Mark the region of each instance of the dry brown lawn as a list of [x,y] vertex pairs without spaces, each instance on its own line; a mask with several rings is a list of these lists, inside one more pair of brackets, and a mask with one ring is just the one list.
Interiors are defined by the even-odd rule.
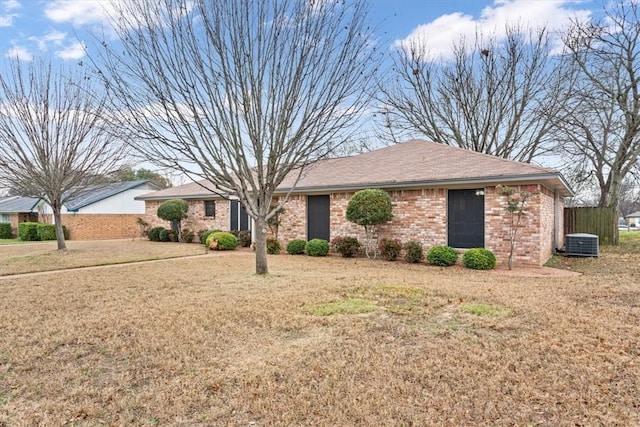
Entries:
[[[253,276],[253,258],[248,252],[213,253],[205,257],[0,279],[0,426],[194,426],[402,425],[553,426],[640,425],[640,244],[639,240],[622,248],[605,250],[599,259],[556,260],[556,264],[585,273],[578,276],[507,275],[499,271],[483,272],[378,261],[281,255],[269,257],[271,276]],[[366,307],[373,311],[356,314],[314,315],[325,308]]]
[[67,241],[68,251],[56,251],[56,242],[40,242],[5,245],[0,245],[0,276],[32,272],[56,270],[98,265],[104,265],[170,258],[192,255],[199,255],[205,253],[203,245],[193,244],[182,244],[162,242],[152,242],[145,240],[107,240],[105,241]]

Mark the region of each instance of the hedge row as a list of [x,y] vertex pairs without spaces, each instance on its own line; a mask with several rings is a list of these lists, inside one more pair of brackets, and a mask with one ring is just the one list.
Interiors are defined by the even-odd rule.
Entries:
[[11,225],[10,223],[6,223],[2,222],[4,223],[0,223],[0,239],[8,239],[12,238],[12,232]]
[[[55,224],[48,224],[32,222],[24,222],[19,224],[18,229],[18,235],[21,241],[39,241],[56,240]],[[63,233],[65,240],[69,240],[68,232],[65,226],[63,224]]]

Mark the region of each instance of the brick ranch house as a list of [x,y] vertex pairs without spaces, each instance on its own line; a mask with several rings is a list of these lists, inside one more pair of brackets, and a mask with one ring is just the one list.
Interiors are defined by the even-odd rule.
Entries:
[[[284,244],[293,239],[321,238],[330,240],[338,236],[353,236],[363,241],[365,230],[345,219],[347,202],[356,191],[367,188],[380,188],[389,192],[393,206],[393,220],[379,227],[378,237],[399,238],[403,243],[412,240],[421,242],[425,249],[437,245],[447,245],[460,249],[483,247],[494,251],[500,263],[506,263],[509,249],[508,233],[510,220],[505,210],[505,198],[497,193],[496,186],[507,185],[534,192],[520,230],[514,260],[519,264],[541,265],[551,257],[556,249],[564,246],[563,223],[564,198],[572,195],[572,190],[558,171],[431,142],[414,140],[358,155],[320,161],[307,170],[293,190],[294,176],[289,177],[278,188],[277,193],[283,195],[291,191],[279,229],[279,238]],[[250,229],[250,221],[237,200],[222,198],[204,188],[205,182],[199,182],[150,193],[137,198],[146,202],[146,220],[153,226],[168,226],[167,222],[159,219],[156,214],[159,203],[172,198],[181,198],[189,202],[189,215],[183,226],[196,231],[204,229]]]
[[37,198],[14,196],[0,198],[0,223],[9,223],[13,234],[16,234],[20,222],[37,222],[38,218],[38,213],[35,211],[41,200]]
[[[62,222],[67,229],[71,240],[130,238],[140,236],[140,228],[137,220],[144,217],[145,209],[144,202],[135,199],[135,197],[158,190],[160,186],[148,180],[139,180],[87,186],[82,193],[72,199],[65,202],[61,210]],[[50,206],[38,198],[16,196],[5,200],[0,200],[0,222],[10,222],[13,233],[17,234],[18,223],[27,221],[49,223],[53,223],[53,212]]]

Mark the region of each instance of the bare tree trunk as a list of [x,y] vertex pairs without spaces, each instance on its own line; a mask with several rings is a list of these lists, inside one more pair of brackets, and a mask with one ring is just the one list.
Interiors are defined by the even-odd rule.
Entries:
[[266,236],[267,226],[266,222],[263,218],[259,218],[255,220],[255,236],[256,240],[255,242],[256,264],[256,274],[261,275],[268,274],[267,248],[266,241]]
[[60,209],[58,206],[53,206],[53,214],[55,226],[56,235],[57,243],[57,250],[67,250],[62,224]]

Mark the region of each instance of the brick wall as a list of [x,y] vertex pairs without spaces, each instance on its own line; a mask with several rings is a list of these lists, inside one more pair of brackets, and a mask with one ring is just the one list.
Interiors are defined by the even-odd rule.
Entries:
[[[379,238],[395,238],[405,242],[412,240],[420,242],[426,250],[434,245],[447,245],[447,189],[398,190],[389,192],[393,206],[393,220],[379,227],[377,233]],[[522,218],[521,227],[518,232],[514,263],[521,265],[542,265],[554,252],[554,213],[555,205],[553,192],[542,186],[526,186],[527,191],[535,191],[528,203],[527,214]],[[497,193],[495,187],[485,187],[485,247],[493,251],[501,264],[506,264],[509,252],[509,237],[510,219],[505,210],[505,199]],[[287,202],[278,232],[280,239],[284,246],[292,239],[307,239],[307,195],[292,195]],[[215,200],[216,218],[204,217],[204,200],[189,200],[189,216],[182,225],[196,232],[205,229],[229,230],[229,202],[225,200]],[[364,229],[346,220],[346,207],[354,192],[330,193],[330,237],[352,236],[364,241]],[[157,218],[157,209],[161,202],[147,200],[145,219],[152,226],[170,227],[169,223]]]
[[[214,229],[229,230],[230,226],[230,209],[228,200],[220,199],[214,201],[215,207],[215,217],[205,217],[204,200],[187,200],[189,205],[188,212],[188,217],[182,221],[182,228],[191,230],[196,233],[201,230]],[[170,222],[158,218],[157,213],[158,208],[163,201],[145,201],[145,220],[149,223],[151,227],[161,226],[166,228],[170,228]]]
[[140,237],[140,228],[137,221],[143,215],[131,214],[62,214],[62,223],[67,229],[71,240],[111,239]]
[[[544,198],[539,186],[528,186],[524,188],[513,186],[517,189],[525,189],[534,193],[527,203],[526,212],[521,219],[520,226],[517,230],[513,261],[514,265],[539,265],[546,261],[541,259],[542,234],[541,229],[541,198]],[[485,247],[493,251],[501,264],[506,264],[510,249],[510,242],[511,216],[505,211],[506,197],[499,195],[494,187],[487,187],[485,191]],[[553,216],[549,220],[553,223]]]
[[[414,240],[422,243],[425,250],[433,246],[447,244],[447,189],[422,189],[420,190],[401,190],[389,192],[393,206],[393,218],[391,222],[378,227],[378,237],[383,238],[396,238],[404,242]],[[536,192],[528,202],[528,213],[522,218],[521,227],[518,231],[513,263],[521,265],[542,265],[554,252],[554,194],[543,186],[527,186],[527,190]],[[495,187],[486,187],[485,192],[485,247],[495,253],[500,263],[506,264],[509,252],[509,235],[510,219],[505,210],[505,199],[497,193]],[[282,224],[279,229],[279,238],[284,244],[293,239],[306,239],[306,195],[296,195],[291,197],[285,208],[286,212],[282,217]],[[330,193],[330,233],[331,239],[337,236],[353,236],[362,241],[364,237],[364,229],[346,220],[345,216],[347,204],[353,193]]]

